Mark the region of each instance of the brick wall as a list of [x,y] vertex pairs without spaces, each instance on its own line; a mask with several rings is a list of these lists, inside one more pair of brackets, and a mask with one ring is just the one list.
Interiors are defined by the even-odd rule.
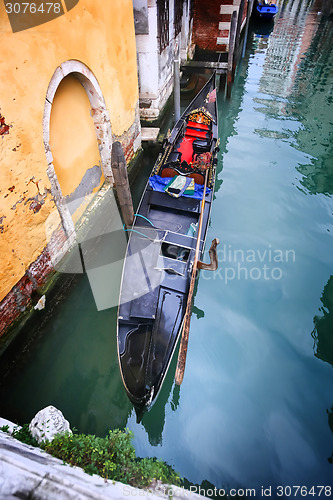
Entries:
[[7,329],[22,313],[36,304],[41,295],[40,291],[49,276],[54,272],[49,253],[47,248],[45,248],[41,255],[30,266],[23,276],[0,303],[0,337],[4,334]]
[[219,34],[220,8],[221,0],[212,0],[208,1],[198,0],[194,0],[194,7],[193,11],[194,15],[193,26],[193,42],[201,49],[214,51],[218,50],[216,41]]
[[[228,52],[229,48],[229,35],[232,12],[239,9],[240,0],[211,0],[208,2],[205,0],[194,0],[194,12],[193,39],[194,43],[201,49],[219,52]],[[246,17],[247,1],[246,3],[243,15],[243,22]]]

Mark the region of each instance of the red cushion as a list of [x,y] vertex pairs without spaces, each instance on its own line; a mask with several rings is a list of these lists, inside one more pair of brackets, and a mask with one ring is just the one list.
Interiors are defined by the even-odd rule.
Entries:
[[178,148],[177,151],[182,153],[181,160],[186,162],[189,163],[192,161],[193,151],[193,142],[195,138],[196,137],[185,137]]
[[205,131],[201,131],[190,129],[192,128],[187,128],[185,133],[185,137],[191,137],[203,139],[207,139],[209,138],[209,134]]
[[188,121],[188,126],[193,127],[204,130],[209,130],[209,126],[205,124],[201,123],[194,122],[192,121]]

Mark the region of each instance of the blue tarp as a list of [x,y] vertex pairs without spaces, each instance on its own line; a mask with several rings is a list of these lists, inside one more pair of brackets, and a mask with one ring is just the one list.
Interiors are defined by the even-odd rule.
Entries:
[[[172,178],[173,177],[163,177],[163,178],[157,175],[153,176],[149,178],[149,183],[151,187],[152,187],[154,191],[164,192],[165,187],[166,187]],[[204,185],[200,185],[195,183],[195,187],[194,194],[192,195],[184,194],[181,196],[189,197],[197,199],[202,199],[203,195]],[[211,189],[207,187],[206,190],[206,194],[210,193]]]

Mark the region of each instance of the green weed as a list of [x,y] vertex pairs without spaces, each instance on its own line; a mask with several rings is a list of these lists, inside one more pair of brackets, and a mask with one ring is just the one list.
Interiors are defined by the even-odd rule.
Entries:
[[[77,434],[75,429],[73,434],[68,432],[56,435],[51,442],[45,441],[39,445],[30,433],[28,424],[24,424],[21,429],[14,429],[12,436],[24,443],[35,446],[39,446],[53,456],[60,459],[65,463],[81,467],[88,475],[96,474],[104,478],[138,487],[146,487],[157,481],[167,484],[180,485],[180,477],[173,469],[164,462],[153,458],[138,458],[131,442],[133,434],[130,430],[122,431],[117,429],[112,431],[104,438],[83,434]],[[3,432],[9,432],[9,425],[0,428]]]
[[115,430],[110,432],[105,438],[97,437],[93,435],[77,434],[66,433],[57,435],[52,441],[43,443],[42,447],[50,454],[74,466],[78,466],[82,468],[89,474],[97,474],[104,478],[125,483],[134,486],[142,487],[150,485],[154,481],[159,480],[164,483],[175,484],[179,484],[180,480],[179,475],[169,466],[163,462],[154,458],[137,458],[131,440],[133,436],[132,432],[126,431]]

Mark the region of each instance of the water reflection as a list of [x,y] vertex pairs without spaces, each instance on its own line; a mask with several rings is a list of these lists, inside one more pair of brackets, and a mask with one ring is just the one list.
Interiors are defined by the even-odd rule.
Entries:
[[171,402],[171,407],[172,411],[176,411],[179,405],[180,401],[180,386],[174,384],[173,394]]
[[333,120],[332,115],[328,111],[328,107],[332,107],[333,101],[333,91],[331,77],[333,65],[333,54],[332,50],[333,38],[333,32],[329,24],[322,19],[306,52],[306,56],[300,62],[297,76],[293,87],[291,109],[287,109],[287,113],[297,114],[303,125],[296,134],[297,146],[300,150],[307,152],[313,156],[309,164],[299,166],[299,172],[304,176],[301,183],[306,190],[312,194],[322,193],[327,194],[333,194],[333,145],[331,135]]
[[[331,430],[332,434],[333,432],[333,405],[330,410],[327,411],[328,415],[328,420],[329,426]],[[328,460],[332,465],[333,463],[333,452],[331,456],[331,457],[328,458]]]
[[308,1],[301,1],[284,2],[282,12],[269,39],[256,41],[255,48],[257,55],[262,51],[265,57],[259,84],[259,89],[262,95],[254,98],[254,102],[261,105],[253,109],[264,114],[267,119],[275,120],[276,129],[269,129],[266,122],[263,127],[254,129],[258,137],[286,140],[298,150],[309,154],[307,163],[299,163],[297,169],[303,176],[300,182],[303,192],[329,194],[333,194],[333,146],[331,135],[333,121],[332,114],[327,111],[328,106],[333,106],[333,89],[331,79],[333,64],[333,31],[324,14],[317,15],[321,7],[324,13],[328,10],[327,3],[316,1],[310,10]]
[[252,29],[255,33],[256,38],[268,38],[269,36],[272,32],[274,27],[274,23],[267,23],[259,21],[254,21],[252,24]]
[[166,412],[166,407],[169,400],[173,385],[174,387],[171,403],[170,403],[172,410],[176,410],[179,403],[179,388],[174,383],[174,377],[177,359],[177,353],[173,357],[167,374],[160,392],[153,405],[149,411],[143,414],[137,414],[137,422],[141,422],[148,436],[149,442],[152,446],[162,445],[162,439],[165,422]]
[[205,314],[204,310],[201,309],[196,306],[193,306],[192,309],[192,314],[195,314],[198,319],[202,318],[206,315]]
[[[324,288],[321,300],[323,305],[320,309],[322,316],[315,316],[313,321],[315,326],[311,334],[314,341],[314,348],[315,356],[323,361],[333,365],[333,276],[331,276]],[[331,409],[327,411],[328,415],[328,420],[329,426],[333,434],[333,406]],[[329,459],[329,463],[333,463],[333,452]]]
[[[75,277],[75,286],[68,287],[63,279],[52,296],[48,296],[48,306],[22,332],[15,345],[15,351],[11,358],[11,368],[6,377],[0,380],[0,388],[1,416],[22,424],[30,421],[39,410],[51,404],[60,409],[73,426],[82,431],[105,436],[110,428],[124,428],[132,407],[125,393],[120,375],[116,353],[116,337],[109,332],[116,323],[117,308],[97,312],[86,274]],[[26,338],[33,338],[33,342],[27,344]]]
[[315,356],[323,361],[327,362],[333,366],[333,276],[331,276],[324,288],[322,297],[320,298],[323,305],[320,309],[322,316],[314,316],[314,324],[315,326],[311,334],[314,340],[314,346]]

